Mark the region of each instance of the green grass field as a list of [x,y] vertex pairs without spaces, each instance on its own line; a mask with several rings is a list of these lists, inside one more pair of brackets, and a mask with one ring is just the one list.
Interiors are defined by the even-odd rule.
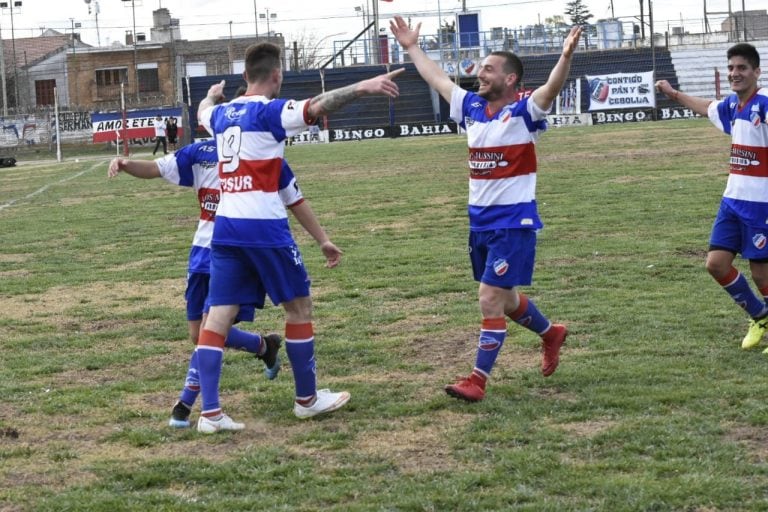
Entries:
[[[264,380],[261,362],[241,352],[226,353],[221,396],[226,412],[247,425],[245,432],[208,436],[166,427],[193,346],[188,342],[183,297],[187,253],[197,219],[194,194],[159,181],[106,178],[107,154],[59,163],[34,162],[0,170],[0,389],[0,511],[101,511],[144,510],[437,511],[512,510],[535,511],[713,511],[768,510],[768,355],[739,349],[747,318],[703,269],[709,231],[724,188],[730,140],[703,120],[551,130],[541,139],[538,200],[545,227],[540,236],[534,285],[525,290],[551,319],[569,324],[571,333],[556,374],[541,378],[538,338],[512,324],[484,402],[470,405],[447,397],[441,388],[473,367],[480,317],[466,250],[466,141],[461,135],[290,147],[286,153],[314,210],[346,258],[338,269],[325,270],[320,250],[294,225],[313,283],[319,386],[351,391],[351,404],[332,415],[302,422],[292,415],[293,384],[288,364],[276,382]],[[247,329],[283,332],[282,311],[269,305]]]

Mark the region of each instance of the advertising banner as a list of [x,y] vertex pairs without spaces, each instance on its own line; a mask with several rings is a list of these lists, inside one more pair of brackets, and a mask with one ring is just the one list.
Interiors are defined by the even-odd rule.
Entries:
[[160,109],[132,110],[127,112],[126,127],[126,134],[123,133],[123,112],[91,113],[91,120],[94,143],[115,141],[118,137],[122,140],[124,137],[128,139],[149,139],[154,138],[155,134],[153,123],[158,114],[165,120],[173,116],[177,118],[178,132],[180,138],[183,132],[182,121],[182,108],[162,108]]
[[639,73],[622,73],[603,75],[589,75],[585,77],[589,85],[590,96],[589,111],[604,110],[648,108],[655,108],[655,88],[653,84],[653,71]]

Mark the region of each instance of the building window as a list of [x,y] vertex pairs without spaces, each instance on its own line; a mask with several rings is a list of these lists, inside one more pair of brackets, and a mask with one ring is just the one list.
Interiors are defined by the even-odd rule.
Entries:
[[51,79],[49,80],[35,80],[36,105],[41,106],[54,105],[55,101],[55,95],[56,79]]
[[160,90],[159,85],[158,69],[156,68],[143,69],[139,68],[138,71],[139,92],[156,92]]
[[206,62],[187,62],[186,65],[186,76],[190,77],[207,76]]
[[118,86],[123,83],[127,82],[127,68],[112,68],[110,69],[98,69],[95,71],[96,75],[96,83],[97,87],[105,87]]

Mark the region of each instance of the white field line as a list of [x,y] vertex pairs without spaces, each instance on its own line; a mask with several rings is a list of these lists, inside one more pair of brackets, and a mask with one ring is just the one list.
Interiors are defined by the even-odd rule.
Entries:
[[20,201],[28,200],[42,193],[51,187],[74,179],[105,165],[103,161],[93,165],[89,168],[80,172],[62,179],[56,182],[47,184],[39,189],[32,192],[23,197],[11,200],[3,204],[0,204],[0,211],[1,211],[12,206]]

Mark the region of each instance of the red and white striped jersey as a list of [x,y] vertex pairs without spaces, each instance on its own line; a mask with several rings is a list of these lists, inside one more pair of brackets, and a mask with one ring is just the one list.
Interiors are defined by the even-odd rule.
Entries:
[[527,229],[537,229],[543,226],[538,215],[535,196],[537,161],[534,145],[540,134],[546,130],[546,113],[527,97],[508,105],[496,112],[490,112],[487,101],[478,95],[457,86],[453,89],[450,110],[451,117],[467,132],[469,151],[469,213],[470,231],[481,231],[512,228]]
[[740,108],[737,94],[732,94],[720,101],[713,101],[708,108],[708,117],[716,127],[732,137],[729,175],[723,199],[730,206],[750,225],[759,226],[768,224],[768,90],[761,88]]
[[280,177],[284,152],[284,140],[303,131],[315,120],[307,115],[309,100],[300,101],[277,99],[271,100],[263,96],[240,96],[231,102],[211,107],[200,112],[200,122],[215,137],[219,163],[219,176],[221,180],[221,198],[214,229],[213,242],[217,244],[256,247],[282,247],[292,245],[293,241],[288,224],[287,213],[279,194]]

